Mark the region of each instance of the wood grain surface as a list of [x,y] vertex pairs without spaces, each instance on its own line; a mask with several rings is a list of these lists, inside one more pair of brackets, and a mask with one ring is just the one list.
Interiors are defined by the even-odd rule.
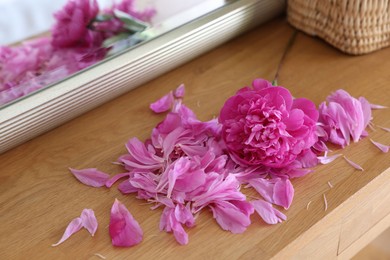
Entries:
[[[100,259],[94,254],[98,253],[109,259],[222,259],[314,258],[348,258],[389,226],[390,202],[390,154],[381,153],[367,138],[340,151],[365,169],[362,173],[354,169],[341,158],[328,165],[315,167],[315,172],[302,178],[293,180],[296,194],[291,208],[285,212],[289,220],[279,225],[266,225],[256,214],[252,216],[252,224],[244,234],[234,235],[221,229],[207,210],[202,211],[194,228],[188,229],[190,242],[186,247],[177,244],[172,234],[159,231],[158,227],[161,209],[151,211],[145,201],[137,200],[134,195],[124,196],[114,187],[110,189],[88,187],[78,182],[67,169],[71,167],[77,169],[95,167],[112,174],[124,171],[120,166],[112,164],[120,155],[126,152],[124,145],[128,139],[135,136],[143,140],[149,136],[153,127],[162,119],[164,115],[155,115],[148,108],[149,104],[183,82],[186,86],[185,103],[194,110],[200,119],[207,120],[217,115],[225,100],[239,88],[250,83],[256,76],[272,80],[284,49],[293,31],[284,19],[280,18],[256,29],[130,92],[0,156],[0,259]],[[371,102],[390,107],[390,48],[364,56],[347,56],[318,39],[299,33],[280,71],[279,84],[289,88],[295,97],[306,97],[319,104],[329,93],[343,87],[355,97],[364,96]],[[108,234],[109,212],[115,197],[123,202],[139,222],[144,231],[144,242],[132,248],[113,248]],[[100,224],[97,233],[92,238],[86,230],[81,230],[60,246],[54,248],[50,245],[58,241],[70,220],[78,216],[84,208],[93,208]],[[373,112],[375,124],[390,128],[390,108]],[[390,134],[378,128],[374,131],[369,130],[370,139],[390,145]],[[324,210],[323,193],[327,196],[328,210]],[[328,180],[334,185],[333,189],[328,186]]]

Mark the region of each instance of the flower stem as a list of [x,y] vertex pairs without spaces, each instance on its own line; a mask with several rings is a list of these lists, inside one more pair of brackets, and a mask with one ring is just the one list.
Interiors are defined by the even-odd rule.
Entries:
[[295,41],[296,36],[298,32],[295,28],[285,48],[282,56],[279,62],[275,75],[273,82],[272,80],[272,85],[275,86],[279,85],[278,84],[279,72],[280,72],[285,59],[289,51],[292,47]]

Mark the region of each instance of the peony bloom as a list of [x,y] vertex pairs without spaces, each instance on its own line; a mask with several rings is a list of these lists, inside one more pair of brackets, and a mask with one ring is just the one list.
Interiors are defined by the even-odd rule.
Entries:
[[56,21],[52,31],[53,38],[52,43],[53,46],[62,48],[66,47],[85,46],[85,47],[92,46],[96,39],[95,35],[86,28],[97,15],[99,11],[99,8],[96,0],[71,0],[65,5],[63,9],[54,14]]
[[323,141],[329,141],[342,147],[344,147],[350,143],[351,139],[355,142],[359,141],[360,137],[368,135],[365,130],[371,119],[371,107],[369,102],[365,98],[361,97],[358,100],[351,96],[345,91],[340,89],[327,97],[328,105],[325,101],[319,106],[320,118],[319,116],[320,128],[325,132],[321,139]]
[[223,124],[222,136],[226,144],[227,149],[233,160],[244,166],[257,166],[262,165],[274,168],[283,168],[294,162],[301,153],[315,144],[317,140],[316,128],[316,124],[318,117],[318,112],[315,105],[309,100],[303,98],[293,99],[289,91],[282,87],[274,87],[266,80],[258,79],[253,82],[253,89],[246,87],[240,90],[233,96],[226,101],[220,113],[219,121]]

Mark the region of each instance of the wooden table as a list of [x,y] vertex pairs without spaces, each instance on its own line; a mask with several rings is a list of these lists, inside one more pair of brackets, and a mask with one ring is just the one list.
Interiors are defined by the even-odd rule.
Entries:
[[[155,115],[147,108],[149,104],[181,83],[185,83],[187,88],[185,103],[196,112],[200,119],[207,120],[217,115],[224,101],[239,88],[251,82],[256,76],[272,80],[279,61],[293,30],[283,19],[277,19],[246,34],[126,94],[0,156],[0,259],[99,259],[94,254],[99,253],[110,259],[222,259],[253,258],[258,259],[295,257],[300,258],[349,258],[390,225],[390,156],[381,152],[371,144],[368,138],[351,145],[341,152],[364,167],[365,171],[357,171],[340,158],[329,165],[317,167],[314,173],[300,179],[293,180],[296,193],[292,206],[286,213],[288,220],[280,225],[265,225],[257,215],[252,216],[252,224],[244,234],[237,235],[221,230],[209,211],[204,211],[197,220],[197,226],[188,230],[190,241],[187,246],[178,246],[172,234],[158,231],[158,226],[161,210],[151,211],[144,202],[136,199],[134,195],[124,196],[117,189],[91,188],[80,183],[68,172],[67,167],[80,168],[95,167],[112,174],[121,172],[121,166],[110,164],[125,152],[124,143],[131,137],[147,138],[153,127],[164,117]],[[294,44],[288,54],[280,73],[279,83],[290,89],[295,97],[308,97],[318,104],[330,93],[339,88],[344,88],[356,97],[363,96],[372,102],[390,107],[390,48],[360,57],[347,56],[318,39],[299,33]],[[108,234],[109,212],[115,198],[121,200],[130,210],[144,230],[144,242],[132,248],[113,248]],[[92,208],[95,212],[100,226],[94,238],[85,231],[80,231],[55,249],[49,245],[58,241],[70,220],[78,216],[84,208]],[[390,109],[374,111],[374,123],[390,128]],[[379,142],[390,144],[390,134],[379,129],[374,131],[369,130],[370,137]],[[324,210],[323,193],[327,196],[328,210]],[[328,186],[328,180],[334,185],[333,189]],[[310,200],[310,208],[305,209]]]

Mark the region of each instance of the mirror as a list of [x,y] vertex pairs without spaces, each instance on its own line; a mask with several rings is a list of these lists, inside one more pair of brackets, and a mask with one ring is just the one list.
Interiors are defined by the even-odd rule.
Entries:
[[99,63],[108,58],[117,56],[124,52],[130,51],[139,45],[162,35],[221,7],[232,1],[218,0],[137,0],[96,0],[62,0],[58,1],[46,0],[0,0],[0,46],[0,79],[0,108],[35,92],[40,91],[56,83]]

